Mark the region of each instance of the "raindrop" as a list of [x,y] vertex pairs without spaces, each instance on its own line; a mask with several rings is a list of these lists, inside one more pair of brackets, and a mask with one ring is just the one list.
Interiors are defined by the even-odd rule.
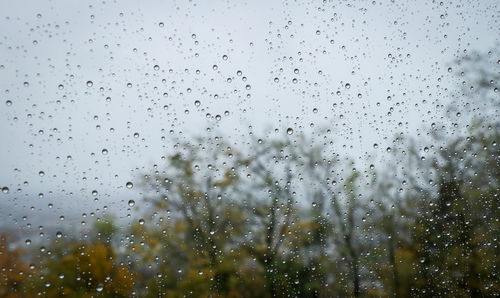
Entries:
[[126,188],[131,189],[133,187],[133,183],[131,182],[127,182],[126,184]]
[[292,135],[294,132],[292,128],[288,128],[287,130],[287,134],[290,135]]
[[92,87],[93,86],[93,82],[91,81],[87,81],[86,83],[87,87]]
[[128,203],[129,206],[132,207],[135,205],[135,201],[133,200],[129,200]]

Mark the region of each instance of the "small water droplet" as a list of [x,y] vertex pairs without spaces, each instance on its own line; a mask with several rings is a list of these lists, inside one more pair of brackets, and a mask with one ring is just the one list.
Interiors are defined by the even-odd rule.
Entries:
[[100,282],[97,286],[96,291],[99,292],[103,291],[104,285],[101,283]]

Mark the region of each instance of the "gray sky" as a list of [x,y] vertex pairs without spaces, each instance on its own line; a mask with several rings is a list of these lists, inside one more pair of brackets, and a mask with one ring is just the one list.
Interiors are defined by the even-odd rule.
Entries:
[[[402,132],[407,136],[417,136],[444,115],[445,109],[435,107],[449,103],[451,91],[460,87],[456,76],[448,71],[452,61],[467,51],[486,51],[496,45],[500,33],[498,1],[322,1],[301,2],[255,1],[61,1],[4,1],[0,3],[0,129],[0,187],[9,187],[9,194],[0,193],[0,215],[2,224],[23,223],[21,216],[27,216],[27,223],[42,217],[47,224],[58,223],[60,215],[77,216],[107,207],[124,215],[129,198],[140,198],[140,189],[126,189],[125,184],[156,163],[162,165],[161,157],[172,151],[172,140],[207,134],[207,128],[236,142],[243,140],[249,131],[266,136],[285,133],[288,126],[307,135],[315,128],[328,127],[337,137],[336,150],[358,159],[382,153],[391,144],[395,133]],[[97,190],[99,201],[94,201],[93,190]]]

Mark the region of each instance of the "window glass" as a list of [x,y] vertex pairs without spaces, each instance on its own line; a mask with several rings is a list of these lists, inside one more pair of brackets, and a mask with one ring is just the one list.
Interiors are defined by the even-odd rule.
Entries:
[[13,1],[0,3],[0,297],[391,297],[491,297],[499,295],[499,200],[500,172],[498,139],[500,112],[500,9],[498,1],[112,1]]

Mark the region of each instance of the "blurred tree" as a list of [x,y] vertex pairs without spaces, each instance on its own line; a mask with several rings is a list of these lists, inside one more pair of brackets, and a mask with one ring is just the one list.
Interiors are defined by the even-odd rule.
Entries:
[[0,234],[0,297],[23,297],[24,295],[22,289],[27,276],[31,270],[29,270],[28,265],[21,259],[21,255],[24,251],[20,248],[13,249],[9,247],[9,243],[6,234]]

